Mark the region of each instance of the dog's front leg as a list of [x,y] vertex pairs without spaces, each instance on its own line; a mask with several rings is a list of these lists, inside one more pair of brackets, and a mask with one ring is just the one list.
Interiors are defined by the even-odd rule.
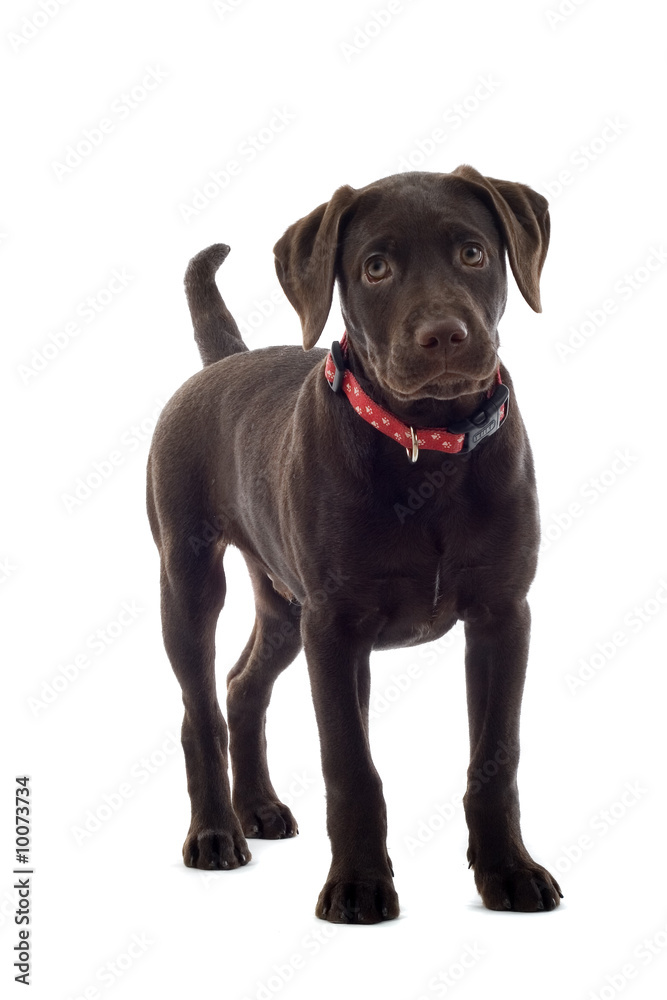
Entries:
[[369,646],[352,629],[349,621],[336,618],[329,608],[309,609],[305,605],[302,615],[302,632],[320,738],[323,771],[327,796],[327,826],[332,848],[332,862],[328,877],[317,902],[316,916],[334,923],[374,923],[399,916],[399,905],[392,878],[393,873],[386,846],[387,820],[381,780],[371,758],[368,734],[368,716],[370,691]]
[[464,805],[470,835],[468,859],[474,870],[476,885],[485,905],[496,910],[510,909],[526,911],[550,910],[558,905],[561,894],[558,884],[547,870],[533,861],[523,843],[520,827],[519,799],[516,779],[519,756],[519,719],[528,653],[530,614],[527,602],[522,600],[496,607],[478,606],[466,614],[466,677],[470,733],[471,757]]

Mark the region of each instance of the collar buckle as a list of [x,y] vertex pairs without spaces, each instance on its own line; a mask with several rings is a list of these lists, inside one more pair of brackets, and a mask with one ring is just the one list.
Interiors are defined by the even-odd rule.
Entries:
[[339,341],[333,341],[330,353],[334,363],[335,369],[333,380],[329,383],[334,393],[340,393],[342,387],[345,370],[345,360],[342,347]]
[[465,440],[459,454],[464,454],[470,452],[483,440],[498,430],[501,423],[507,416],[509,408],[509,389],[505,384],[499,383],[491,397],[470,417],[448,424],[448,430],[455,434],[465,434]]

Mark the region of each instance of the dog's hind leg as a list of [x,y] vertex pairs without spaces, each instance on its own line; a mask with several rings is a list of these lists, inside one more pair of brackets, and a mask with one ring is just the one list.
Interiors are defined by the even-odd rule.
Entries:
[[[182,850],[186,866],[205,869],[232,869],[248,863],[251,856],[240,825],[232,807],[227,754],[227,728],[218,703],[215,678],[215,628],[225,597],[225,579],[222,561],[224,543],[220,540],[208,544],[197,551],[175,539],[175,532],[168,543],[160,545],[162,622],[165,647],[173,669],[182,689],[185,712],[182,729],[182,740],[192,812],[191,824]],[[187,531],[176,536],[187,540]]]
[[246,557],[255,595],[256,621],[250,638],[240,658],[228,675],[227,703],[230,737],[230,753],[234,780],[233,791],[234,810],[247,837],[277,839],[295,836],[298,832],[297,823],[289,809],[279,799],[270,780],[266,754],[265,720],[274,682],[279,674],[291,663],[301,649],[300,607],[275,591],[270,580],[251,558]]

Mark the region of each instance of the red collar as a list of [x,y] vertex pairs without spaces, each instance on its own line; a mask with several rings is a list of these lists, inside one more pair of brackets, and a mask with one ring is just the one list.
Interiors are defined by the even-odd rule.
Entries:
[[326,361],[325,376],[334,391],[338,393],[342,390],[359,416],[387,436],[404,445],[410,461],[416,463],[420,449],[441,451],[451,454],[469,453],[480,441],[496,432],[508,414],[509,389],[502,383],[499,368],[497,372],[497,384],[495,390],[489,390],[486,403],[470,417],[453,423],[449,428],[414,428],[404,423],[369,397],[363,390],[354,376],[344,364],[347,353],[347,335],[345,331],[340,342],[334,342]]

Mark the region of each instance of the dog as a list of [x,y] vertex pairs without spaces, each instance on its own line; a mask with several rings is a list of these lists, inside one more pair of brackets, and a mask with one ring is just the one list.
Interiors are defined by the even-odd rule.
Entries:
[[[161,606],[165,648],[184,695],[182,739],[193,816],[182,852],[187,867],[229,870],[251,859],[246,838],[280,839],[297,835],[297,821],[273,789],[266,760],[265,717],[274,681],[304,647],[319,732],[333,862],[314,912],[327,921],[368,924],[398,917],[399,907],[387,845],[386,805],[369,746],[370,652],[437,640],[462,619],[466,638],[465,664],[471,752],[464,806],[469,833],[468,860],[484,905],[493,910],[552,911],[563,896],[555,879],[531,858],[521,839],[517,782],[520,707],[528,654],[530,614],[526,598],[537,564],[539,523],[532,455],[508,372],[498,359],[498,326],[507,297],[506,256],[521,293],[533,310],[541,312],[539,282],[549,240],[548,203],[525,184],[489,178],[466,164],[449,173],[407,172],[360,187],[340,186],[333,197],[287,229],[274,248],[278,280],[302,322],[303,345],[248,350],[216,286],[215,274],[230,248],[217,243],[192,258],[184,281],[203,367],[166,404],[154,432],[148,463],[147,513],[161,560]],[[215,630],[225,597],[223,555],[229,544],[242,551],[252,581],[256,611],[253,633],[227,679],[228,730],[215,693]],[[345,334],[329,351],[317,348],[338,282]],[[227,774],[230,752],[234,793]]]

